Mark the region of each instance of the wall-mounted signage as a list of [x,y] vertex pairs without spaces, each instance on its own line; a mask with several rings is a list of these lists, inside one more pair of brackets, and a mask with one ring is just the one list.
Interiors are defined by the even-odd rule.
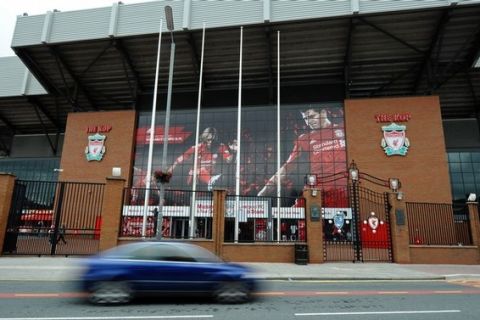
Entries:
[[376,120],[377,123],[399,122],[408,122],[411,118],[411,114],[409,113],[398,113],[394,114],[377,114],[374,116]]
[[112,128],[112,126],[110,125],[97,125],[95,126],[90,126],[86,127],[86,133],[103,133],[110,132]]
[[106,136],[98,133],[94,134],[96,135],[92,135],[88,136],[88,145],[85,149],[85,153],[87,161],[101,161],[105,152],[105,147],[104,143],[105,143]]
[[405,133],[406,127],[405,125],[399,125],[395,123],[391,123],[390,125],[381,127],[383,132],[383,137],[381,141],[381,146],[384,150],[387,156],[392,156],[396,155],[405,156],[407,152],[410,145],[409,139],[407,138]]

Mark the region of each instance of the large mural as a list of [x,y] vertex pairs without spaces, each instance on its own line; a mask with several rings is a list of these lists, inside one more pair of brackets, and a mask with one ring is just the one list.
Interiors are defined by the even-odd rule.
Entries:
[[[197,190],[211,190],[216,187],[227,188],[230,194],[235,194],[236,186],[235,174],[236,170],[237,152],[240,152],[240,194],[247,196],[276,196],[277,177],[280,176],[282,196],[295,198],[300,195],[304,187],[306,174],[317,174],[318,187],[327,191],[345,187],[346,179],[331,179],[332,175],[346,171],[346,157],[343,104],[339,103],[310,104],[281,106],[280,137],[280,169],[277,171],[277,111],[275,106],[246,107],[242,108],[241,140],[237,142],[237,108],[212,109],[204,108],[201,114],[198,144],[195,144],[196,120],[196,110],[175,110],[171,114],[166,168],[161,168],[164,133],[164,114],[157,113],[154,142],[153,171],[160,170],[171,173],[172,177],[167,187],[168,189],[191,190],[193,181],[196,176]],[[136,141],[136,150],[134,166],[134,187],[140,188],[145,186],[151,118],[151,112],[140,113]],[[332,207],[345,207],[344,203],[336,203],[333,198],[328,205]],[[194,172],[194,158],[196,149],[198,154],[196,172]]]

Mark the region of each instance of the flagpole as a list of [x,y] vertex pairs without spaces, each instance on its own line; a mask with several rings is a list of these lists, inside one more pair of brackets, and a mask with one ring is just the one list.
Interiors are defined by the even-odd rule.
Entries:
[[234,243],[238,242],[239,225],[239,221],[238,217],[239,213],[239,207],[240,185],[240,164],[241,142],[241,117],[242,95],[242,66],[243,44],[243,26],[240,29],[240,47],[239,70],[239,82],[238,105],[237,128],[237,143],[238,147],[236,155],[236,172],[235,176],[236,182],[236,190],[235,215]]
[[142,234],[142,238],[146,238],[146,229],[148,210],[150,193],[152,173],[153,146],[154,145],[155,133],[156,108],[157,102],[158,80],[160,61],[161,44],[163,23],[163,19],[160,19],[159,37],[158,42],[157,54],[156,67],[154,89],[152,108],[151,122],[149,140],[149,145],[147,165],[147,172],[145,177],[146,181],[145,188],[145,195],[143,213]]
[[204,54],[205,32],[205,28],[206,24],[204,22],[203,24],[202,41],[201,56],[198,97],[197,106],[196,133],[195,138],[194,166],[193,173],[192,196],[190,216],[190,223],[189,238],[194,238],[195,222],[195,215],[197,207],[196,204],[196,186],[197,182],[198,158],[198,152],[200,124],[201,104],[202,95],[203,73]]
[[[176,47],[173,34],[174,29],[172,8],[169,6],[165,6],[165,15],[167,24],[167,28],[170,32],[170,53],[169,70],[167,94],[167,98],[165,118],[163,141],[163,147],[161,169],[163,172],[167,172],[166,164],[167,160],[167,155],[169,140],[169,133],[170,119],[171,107],[174,65],[175,55],[175,49]],[[156,240],[161,240],[163,235],[162,234],[165,194],[165,180],[160,183],[159,197],[159,201],[157,221]]]
[[277,238],[277,242],[280,242],[281,230],[281,226],[280,209],[281,205],[280,203],[281,191],[280,168],[281,164],[280,163],[281,146],[280,127],[280,31],[277,31],[277,180]]

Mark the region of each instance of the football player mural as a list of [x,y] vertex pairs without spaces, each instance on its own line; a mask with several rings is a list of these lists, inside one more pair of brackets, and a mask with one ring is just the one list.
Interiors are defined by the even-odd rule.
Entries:
[[173,174],[176,167],[192,157],[197,149],[197,172],[195,172],[193,167],[189,170],[189,174],[186,182],[189,187],[192,183],[195,174],[196,175],[198,184],[204,184],[210,192],[218,180],[222,178],[222,171],[217,167],[217,163],[222,160],[228,163],[232,162],[237,148],[236,141],[234,141],[230,144],[226,145],[218,141],[217,130],[212,127],[207,127],[202,133],[199,138],[200,142],[198,145],[194,145],[189,148],[173,162],[173,163],[167,171]]
[[[317,175],[317,187],[322,188],[327,191],[327,197],[324,202],[327,206],[331,205],[336,207],[334,194],[337,185],[346,185],[346,180],[340,181],[324,180],[323,178],[329,178],[335,174],[347,171],[346,169],[345,135],[343,125],[343,119],[339,122],[332,122],[329,118],[329,113],[327,108],[310,106],[300,113],[308,128],[307,132],[300,134],[294,142],[292,151],[280,170],[269,179],[264,187],[260,190],[259,195],[266,195],[270,190],[276,186],[278,174],[281,180],[285,179],[290,171],[294,170],[295,161],[304,153],[308,158],[308,173]],[[330,197],[328,191],[332,194]]]
[[[203,109],[200,121],[201,128],[198,145],[195,145],[195,113],[190,110],[177,110],[172,112],[171,127],[169,132],[168,167],[163,169],[174,174],[168,188],[180,190],[191,190],[193,177],[197,179],[197,190],[210,190],[215,187],[227,188],[232,195],[235,189],[235,172],[236,152],[240,152],[240,195],[265,196],[276,196],[277,174],[277,154],[276,107],[267,106],[242,108],[241,142],[237,145],[237,121],[235,108],[215,109]],[[345,207],[346,203],[334,196],[334,191],[346,186],[346,179],[333,180],[324,178],[347,170],[343,110],[341,103],[328,103],[324,104],[294,105],[282,106],[280,128],[281,152],[280,156],[281,160],[279,173],[283,196],[299,196],[304,188],[304,178],[306,174],[317,174],[318,187],[328,192],[332,192],[332,196],[326,198],[326,205],[332,207]],[[146,128],[151,116],[149,113],[141,113],[139,122],[134,177],[134,181],[141,181],[145,178],[136,172],[146,172],[146,162],[148,155]],[[154,146],[153,171],[159,169],[162,147]],[[162,133],[161,121],[158,121],[156,131]],[[155,144],[161,144],[163,139],[155,137]],[[197,172],[193,172],[194,161],[197,161]],[[196,149],[198,157],[193,160]]]

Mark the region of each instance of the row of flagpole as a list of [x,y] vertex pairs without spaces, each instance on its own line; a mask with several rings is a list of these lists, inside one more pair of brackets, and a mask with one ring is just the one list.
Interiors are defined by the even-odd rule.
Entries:
[[[147,166],[147,171],[145,179],[145,196],[143,213],[142,238],[146,238],[146,231],[151,183],[153,179],[152,174],[153,148],[155,141],[155,127],[158,87],[158,80],[162,37],[163,19],[160,19],[155,78],[152,109]],[[195,223],[197,175],[198,167],[198,152],[200,129],[201,102],[202,98],[204,57],[206,24],[204,22],[202,34],[201,59],[199,81],[195,141],[194,159],[193,163],[192,202],[190,213],[189,232],[189,238],[194,238]],[[239,213],[240,205],[239,203],[240,187],[241,121],[242,109],[242,82],[243,60],[243,27],[240,28],[239,80],[238,87],[237,126],[237,139],[235,183],[235,191],[237,196],[235,203],[235,226],[234,241],[238,243],[239,229]],[[277,31],[277,171],[276,175],[277,189],[277,212],[280,212],[281,181],[280,172],[281,165],[280,152],[280,112],[281,108],[280,99],[280,31]],[[277,216],[277,241],[280,241],[281,230],[280,227],[280,213]],[[168,141],[168,128],[166,127],[164,131],[164,154]],[[161,233],[162,223],[160,219],[157,224],[157,232]],[[160,203],[160,211],[163,210],[163,199],[159,199]],[[159,212],[159,216],[163,217],[163,212]],[[173,58],[171,55],[171,65]],[[165,158],[166,154],[161,155]]]

